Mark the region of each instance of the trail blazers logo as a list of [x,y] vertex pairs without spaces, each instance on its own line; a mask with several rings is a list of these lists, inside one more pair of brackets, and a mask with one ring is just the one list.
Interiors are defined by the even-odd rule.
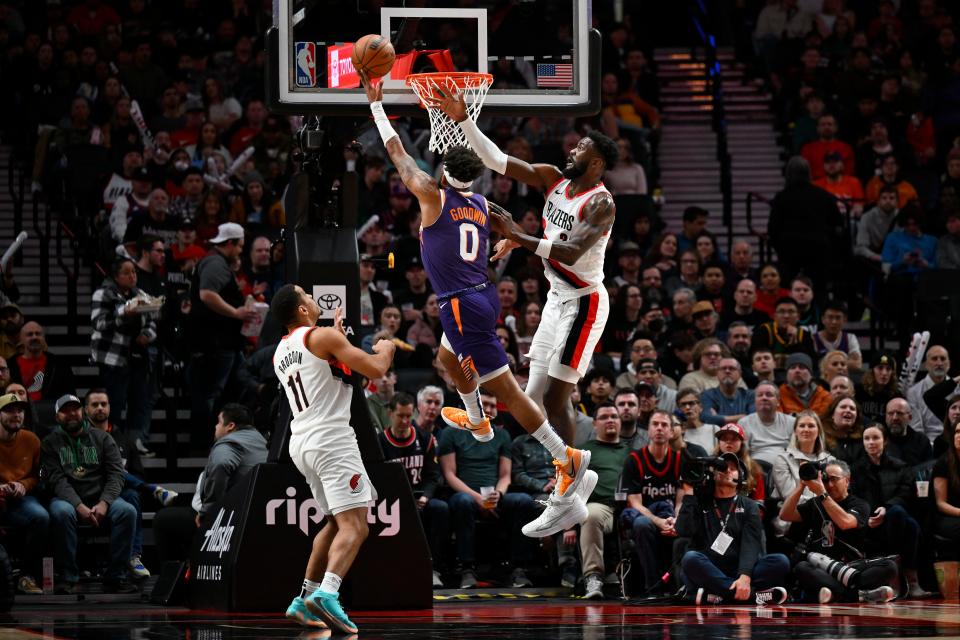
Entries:
[[351,494],[356,495],[360,493],[363,489],[363,479],[361,474],[354,474],[351,478],[349,482],[350,490]]

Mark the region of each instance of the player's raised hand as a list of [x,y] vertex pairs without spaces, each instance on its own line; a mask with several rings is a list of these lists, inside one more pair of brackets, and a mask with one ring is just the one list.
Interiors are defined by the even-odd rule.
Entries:
[[462,93],[454,87],[440,86],[436,86],[437,91],[441,97],[438,101],[435,101],[431,104],[438,107],[455,122],[461,122],[467,119],[467,108]]
[[512,215],[506,210],[495,203],[488,200],[488,207],[490,215],[491,228],[503,236],[508,239],[512,239],[521,231],[519,227],[515,222]]
[[367,95],[368,101],[372,103],[375,102],[382,101],[383,97],[382,93],[383,85],[381,80],[372,81],[364,70],[356,69]]
[[495,244],[495,254],[490,258],[490,262],[495,262],[507,256],[514,249],[520,246],[518,243],[504,238]]
[[341,333],[341,334],[346,335],[346,333],[343,324],[343,311],[342,306],[338,306],[335,311],[334,318],[333,328]]

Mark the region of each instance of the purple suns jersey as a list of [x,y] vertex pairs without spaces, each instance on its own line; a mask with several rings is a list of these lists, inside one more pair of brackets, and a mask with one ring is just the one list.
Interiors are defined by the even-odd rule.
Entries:
[[422,260],[433,289],[440,296],[488,282],[487,265],[489,230],[489,220],[487,203],[484,196],[470,192],[460,192],[451,188],[441,189],[441,212],[437,220],[429,227],[421,227],[420,234]]

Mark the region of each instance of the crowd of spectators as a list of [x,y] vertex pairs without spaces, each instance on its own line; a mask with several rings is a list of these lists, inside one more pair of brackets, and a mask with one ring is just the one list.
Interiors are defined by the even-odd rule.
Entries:
[[[927,318],[913,315],[912,295],[929,272],[958,268],[960,161],[956,97],[960,66],[949,9],[932,0],[913,3],[773,0],[749,15],[758,81],[769,85],[791,146],[786,188],[774,198],[768,233],[778,261],[764,264],[745,238],[722,250],[712,212],[689,206],[678,228],[666,228],[654,210],[660,102],[656,70],[630,24],[594,14],[605,38],[601,113],[589,118],[481,119],[481,126],[512,156],[559,163],[591,127],[617,138],[621,163],[605,178],[619,211],[605,264],[612,311],[592,367],[570,400],[577,411],[577,443],[592,451],[600,479],[585,524],[538,545],[518,533],[554,482],[552,466],[493,395],[481,396],[498,436],[484,446],[443,425],[438,409],[460,399],[435,356],[440,337],[437,303],[419,257],[417,205],[367,124],[355,133],[360,144],[335,151],[358,177],[361,315],[358,338],[365,346],[385,337],[399,344],[393,372],[364,384],[383,450],[408,468],[433,553],[435,585],[475,586],[491,558],[507,564],[506,583],[523,587],[544,579],[538,567],[554,565],[564,586],[582,582],[589,597],[599,597],[619,562],[632,561],[638,592],[655,593],[666,568],[680,565],[690,594],[730,578],[729,598],[784,584],[783,561],[752,554],[765,579],[750,587],[751,566],[737,565],[698,534],[690,513],[704,500],[730,500],[727,489],[696,496],[680,458],[721,454],[738,459],[712,479],[755,503],[736,518],[761,519],[768,545],[789,555],[799,542],[830,556],[832,548],[806,532],[843,529],[842,541],[866,555],[900,554],[907,594],[922,595],[934,559],[929,550],[960,544],[960,398],[948,355],[960,348],[941,326],[926,352],[920,380],[909,387],[898,383],[904,350],[868,352],[851,329],[866,308],[893,319],[902,348]],[[125,591],[127,575],[142,576],[133,494],[152,493],[162,504],[170,497],[121,466],[114,441],[95,432],[96,407],[105,397],[127,450],[150,457],[150,418],[166,366],[181,366],[190,397],[191,451],[206,454],[212,442],[268,423],[278,396],[270,359],[279,335],[263,327],[265,304],[285,280],[283,191],[295,171],[294,119],[271,113],[264,101],[264,32],[272,20],[270,2],[84,2],[0,3],[0,71],[11,87],[22,125],[6,133],[29,162],[33,190],[47,199],[69,195],[71,218],[104,275],[91,300],[91,358],[98,368],[99,386],[81,402],[69,367],[47,349],[42,326],[22,314],[6,272],[0,319],[2,441],[30,440],[38,462],[21,477],[1,477],[5,523],[24,504],[19,526],[49,527],[57,539],[59,578],[67,591],[76,578],[69,530],[78,522],[114,521],[109,587]],[[521,248],[490,268],[502,309],[497,331],[517,378],[525,382],[528,350],[548,288],[539,258]],[[476,187],[536,234],[542,197],[505,176],[486,174]],[[796,566],[804,598],[884,599],[885,564],[858,591],[827,581],[818,566]],[[26,495],[37,469],[67,465],[45,521]],[[163,518],[179,548],[212,495],[198,488],[199,506]],[[942,589],[956,589],[956,558],[936,556]],[[404,145],[426,170],[436,173],[438,158],[412,143]],[[421,140],[426,119],[398,121],[402,135]],[[242,433],[250,464],[263,458],[262,442]],[[757,522],[736,527],[740,545],[756,544]],[[813,481],[799,475],[802,462],[829,463]],[[485,547],[478,526],[503,537],[500,548]],[[146,141],[134,123],[140,113],[153,135]],[[28,551],[24,578],[35,572],[36,549]],[[382,256],[395,254],[397,268],[384,270]],[[832,557],[850,562],[849,549]]]

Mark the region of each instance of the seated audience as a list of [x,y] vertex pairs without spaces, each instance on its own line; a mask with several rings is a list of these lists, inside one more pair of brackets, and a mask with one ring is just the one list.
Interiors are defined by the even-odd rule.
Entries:
[[780,403],[779,410],[784,413],[793,414],[808,409],[820,414],[826,409],[830,401],[829,392],[812,380],[813,365],[810,356],[804,353],[794,353],[789,356],[786,361],[787,378],[785,383],[780,386]]
[[760,382],[754,391],[756,411],[742,418],[739,423],[746,435],[749,448],[754,459],[769,472],[780,454],[786,450],[794,431],[795,417],[778,411],[779,401],[779,388],[773,382]]
[[706,423],[720,425],[738,421],[755,410],[754,401],[754,393],[750,390],[738,387],[742,379],[740,362],[732,357],[727,357],[720,360],[718,377],[719,383],[717,387],[705,390],[700,397],[702,407],[701,418]]

